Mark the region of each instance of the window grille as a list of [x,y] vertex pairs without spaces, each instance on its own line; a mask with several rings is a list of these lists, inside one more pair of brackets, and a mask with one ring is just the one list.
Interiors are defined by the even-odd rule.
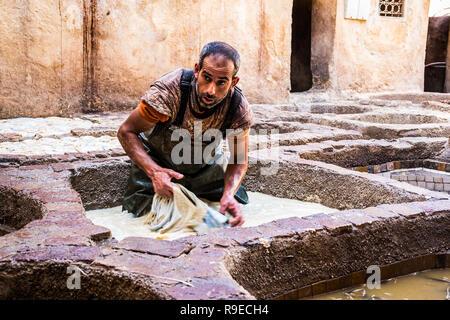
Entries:
[[403,17],[404,11],[404,6],[405,0],[388,0],[384,1],[380,0],[379,3],[379,12],[380,16],[395,17]]

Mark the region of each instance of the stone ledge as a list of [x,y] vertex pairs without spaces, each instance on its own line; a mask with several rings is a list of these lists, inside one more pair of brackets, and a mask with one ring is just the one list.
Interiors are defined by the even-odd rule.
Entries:
[[[68,246],[63,245],[59,246],[51,246],[32,248],[28,251],[24,252],[20,252],[6,259],[21,262],[36,262],[52,260],[65,261],[80,261],[89,263],[95,261],[95,259],[99,257],[100,253],[100,249],[95,246]],[[6,261],[3,257],[0,261]]]
[[398,214],[383,208],[377,207],[370,207],[362,210],[365,214],[369,214],[368,215],[373,217],[386,219],[393,218],[398,218],[399,216]]
[[380,218],[368,215],[362,210],[344,210],[346,211],[336,212],[330,213],[331,216],[334,216],[351,223],[357,228],[360,228],[373,223],[374,222],[380,221]]
[[415,218],[419,216],[424,216],[425,214],[424,210],[420,208],[415,207],[411,206],[407,206],[406,204],[395,204],[391,205],[381,205],[377,207],[380,208],[385,209],[400,215],[409,219]]
[[94,224],[89,220],[85,218],[86,219],[83,220],[88,221],[83,228],[77,230],[78,233],[89,238],[90,239],[94,241],[100,241],[105,240],[111,238],[112,235],[110,230],[102,226],[99,226]]
[[77,211],[84,212],[84,209],[80,201],[76,202],[64,202],[46,203],[45,206],[48,211]]
[[345,233],[352,232],[352,224],[336,216],[332,215],[321,213],[316,214],[304,217],[302,218],[315,223],[324,226],[327,231],[334,235],[339,235]]
[[412,207],[421,210],[427,215],[433,215],[446,212],[450,212],[450,200],[433,200],[435,201],[417,202],[406,203],[405,206],[410,207]]
[[0,155],[0,163],[1,167],[12,167],[25,166],[54,164],[57,167],[65,163],[69,163],[79,161],[90,161],[98,159],[121,158],[129,159],[125,152],[122,148],[114,148],[105,151],[101,150],[97,151],[92,151],[85,153],[67,153],[63,154],[41,155],[37,155],[29,156],[25,155],[5,154]]
[[300,234],[304,232],[311,231],[317,232],[323,230],[324,226],[316,221],[305,219],[306,218],[290,217],[292,218],[288,218],[276,220],[272,222],[274,225],[287,229],[294,231],[296,234]]
[[187,253],[191,248],[190,246],[179,242],[140,237],[127,237],[118,243],[114,248],[122,249],[151,254],[171,258],[175,258],[179,257],[182,253]]
[[45,191],[40,189],[36,191],[32,191],[31,194],[37,199],[45,203],[71,202],[76,202],[81,203],[81,200],[78,194],[73,189],[69,188],[62,188],[54,190],[45,190]]
[[215,235],[220,238],[224,238],[235,243],[235,244],[243,246],[254,244],[254,241],[265,237],[258,231],[257,227],[244,228],[242,227],[234,227],[232,228],[224,229],[220,229],[215,232]]

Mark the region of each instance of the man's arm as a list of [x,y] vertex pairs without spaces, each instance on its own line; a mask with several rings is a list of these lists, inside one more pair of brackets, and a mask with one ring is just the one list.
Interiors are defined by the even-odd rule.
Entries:
[[246,173],[248,166],[248,129],[244,133],[229,139],[229,144],[233,146],[234,152],[233,151],[234,158],[232,162],[228,164],[225,174],[225,181],[224,192],[220,202],[220,212],[223,213],[228,212],[235,218],[229,223],[233,226],[241,226],[244,222],[239,204],[234,196],[242,181]]
[[150,121],[142,117],[139,113],[138,109],[135,109],[119,128],[117,136],[123,148],[132,161],[148,175],[152,181],[156,193],[165,197],[173,197],[173,192],[171,182],[171,178],[179,179],[183,178],[183,175],[170,169],[163,168],[156,164],[147,153],[144,148],[141,141],[138,137],[140,133],[148,130],[155,126],[157,122]]

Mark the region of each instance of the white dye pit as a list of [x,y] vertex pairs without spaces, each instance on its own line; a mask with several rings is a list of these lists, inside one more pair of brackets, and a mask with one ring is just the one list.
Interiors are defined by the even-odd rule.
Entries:
[[[249,205],[241,205],[242,213],[245,221],[242,227],[251,227],[280,219],[292,217],[302,217],[318,213],[327,213],[339,210],[330,208],[317,203],[305,202],[291,199],[279,198],[266,194],[254,192],[248,192],[249,200]],[[136,217],[132,214],[126,211],[122,212],[122,206],[117,207],[87,211],[86,215],[94,224],[106,227],[111,230],[112,236],[119,241],[127,237],[149,237],[153,238],[171,240],[190,235],[195,235],[195,232],[186,232],[160,233],[151,231],[149,225],[144,223],[146,217]],[[220,206],[216,203],[209,203],[212,207],[218,210]]]

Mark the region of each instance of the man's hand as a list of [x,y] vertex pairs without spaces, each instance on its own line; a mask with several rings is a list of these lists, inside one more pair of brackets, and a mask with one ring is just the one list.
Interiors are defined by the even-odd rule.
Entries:
[[173,198],[173,189],[171,181],[172,178],[178,179],[182,179],[184,176],[176,171],[169,169],[162,168],[152,174],[151,178],[156,195],[157,194],[163,197]]
[[146,119],[142,118],[137,108],[135,109],[119,128],[118,133],[118,138],[122,146],[132,161],[138,165],[140,169],[144,171],[150,178],[152,180],[155,192],[161,196],[170,198],[173,197],[173,190],[171,182],[171,178],[182,179],[183,175],[167,168],[163,168],[156,164],[146,152],[143,147],[142,143],[138,137],[139,133],[147,131],[156,125],[156,122],[147,121]]
[[224,214],[227,212],[233,216],[234,218],[230,223],[232,227],[237,226],[241,226],[244,222],[244,221],[239,204],[233,195],[226,195],[224,194],[221,199],[220,202],[220,213]]

